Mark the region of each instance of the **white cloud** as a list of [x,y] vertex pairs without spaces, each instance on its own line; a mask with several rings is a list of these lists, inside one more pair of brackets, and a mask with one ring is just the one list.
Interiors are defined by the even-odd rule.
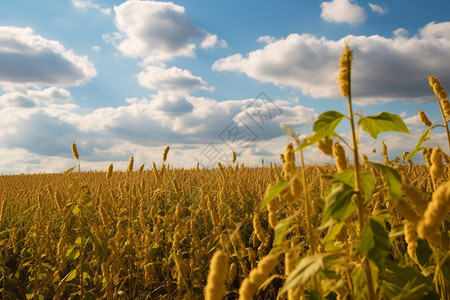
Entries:
[[186,92],[198,89],[207,89],[207,83],[203,81],[201,77],[194,76],[190,71],[174,67],[168,69],[156,66],[147,66],[144,71],[138,74],[138,78],[139,84],[145,87],[157,90],[185,91]]
[[216,34],[207,34],[207,35],[201,43],[200,46],[204,49],[214,48],[215,46],[222,47],[222,48],[227,47],[227,44],[225,40],[219,40]]
[[106,15],[110,15],[112,13],[112,9],[110,8],[102,8],[97,4],[94,3],[90,0],[71,0],[72,5],[76,7],[76,8],[83,9],[93,8],[98,10],[102,13]]
[[[231,154],[225,140],[238,152],[242,152],[246,160],[263,154],[262,149],[272,149],[264,147],[283,134],[281,124],[287,123],[296,128],[302,127],[316,116],[312,109],[278,100],[274,102],[276,106],[268,109],[263,101],[254,99],[218,101],[201,97],[194,97],[184,93],[160,92],[149,99],[130,99],[125,106],[100,108],[88,113],[79,110],[66,90],[50,88],[41,90],[31,90],[21,95],[34,103],[34,107],[25,107],[18,105],[3,105],[5,98],[13,99],[13,92],[2,95],[0,99],[0,126],[5,129],[0,132],[0,153],[10,154],[12,148],[27,153],[21,161],[17,161],[16,169],[11,166],[5,167],[6,162],[0,159],[0,165],[3,171],[24,172],[29,158],[33,157],[42,163],[52,157],[60,156],[48,171],[53,170],[57,163],[60,171],[72,165],[70,148],[71,142],[76,142],[85,167],[99,167],[99,162],[112,161],[126,161],[130,155],[139,155],[140,159],[156,160],[149,155],[149,149],[158,148],[157,157],[161,156],[162,147],[177,144],[188,152],[182,154],[184,160],[177,160],[180,166],[194,166],[196,162],[193,157],[199,154],[205,146],[212,141]],[[248,137],[255,138],[242,149],[242,144]],[[277,158],[280,153],[267,150],[272,157]],[[58,102],[49,100],[55,98],[62,98]],[[35,171],[42,170],[36,166]]]
[[365,21],[366,16],[363,8],[358,5],[355,1],[351,0],[334,0],[330,2],[322,2],[321,7],[322,9],[321,16],[325,21],[330,22],[342,23],[357,24]]
[[97,45],[96,45],[92,47],[93,50],[97,52],[99,52],[101,49],[101,47]]
[[419,115],[414,115],[414,116],[407,118],[403,120],[406,125],[409,126],[416,126],[421,124],[420,120],[418,116]]
[[184,7],[168,2],[142,1],[136,1],[127,1],[118,6],[113,7],[116,15],[115,23],[120,32],[113,35],[111,38],[121,52],[125,55],[133,57],[143,58],[145,63],[156,63],[166,61],[176,56],[194,56],[195,44],[191,42],[196,39],[203,39],[207,34],[202,30],[195,26],[193,22],[187,18]]
[[72,102],[72,97],[70,93],[66,90],[62,88],[52,87],[41,90],[42,89],[31,89],[24,92],[20,91],[16,91],[5,93],[0,96],[0,106],[10,106],[24,108],[32,108],[42,104],[46,105],[54,103],[58,103],[63,104]]
[[379,5],[370,3],[368,4],[372,11],[380,15],[384,15],[387,14],[388,10],[388,9]]
[[46,85],[70,86],[83,84],[96,76],[96,71],[93,65],[86,56],[79,56],[73,53],[73,51],[65,49],[63,45],[56,41],[48,40],[38,35],[35,35],[31,28],[22,28],[16,27],[0,26],[0,85],[10,84],[29,85],[37,84]]
[[339,58],[344,47],[345,41],[349,41],[350,46],[353,50],[352,83],[353,98],[360,103],[372,104],[377,101],[389,101],[399,99],[407,101],[421,101],[430,94],[427,78],[429,74],[435,75],[444,83],[450,83],[450,22],[430,23],[420,30],[418,34],[410,38],[396,36],[389,38],[378,36],[349,36],[339,40],[329,40],[323,37],[319,39],[314,36],[306,34],[292,34],[285,38],[266,45],[261,49],[251,52],[245,57],[239,53],[216,61],[213,65],[213,70],[241,72],[262,82],[269,82],[281,86],[289,86],[298,88],[305,94],[315,98],[341,98],[336,80],[339,69],[338,64]]
[[265,35],[267,36],[261,36],[256,40],[259,42],[268,44],[272,43],[276,41],[276,38],[271,36]]

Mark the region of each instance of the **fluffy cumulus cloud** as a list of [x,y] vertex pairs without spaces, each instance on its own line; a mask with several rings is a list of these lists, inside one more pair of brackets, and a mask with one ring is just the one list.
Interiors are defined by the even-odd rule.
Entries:
[[93,65],[87,57],[74,54],[72,50],[67,50],[62,44],[57,41],[48,40],[40,36],[35,34],[31,28],[25,28],[5,26],[0,26],[0,85],[9,85],[49,85],[68,86],[79,85],[88,81],[92,78],[96,76],[96,71]]
[[237,54],[217,60],[213,65],[214,70],[239,72],[263,82],[270,82],[280,86],[290,86],[300,89],[303,94],[309,95],[314,98],[340,98],[339,89],[336,81],[338,70],[338,62],[346,40],[353,50],[352,81],[353,94],[359,103],[373,104],[378,101],[387,101],[399,99],[407,101],[422,101],[424,97],[429,97],[430,91],[427,78],[430,73],[439,77],[442,82],[450,82],[450,21],[442,23],[430,23],[419,30],[418,34],[408,38],[403,35],[395,35],[389,38],[376,35],[372,36],[348,36],[340,40],[330,40],[323,37],[319,38],[308,34],[292,34],[285,38],[268,44],[261,49],[251,52],[247,55]]
[[[199,28],[186,16],[184,7],[175,4],[171,2],[141,1],[127,1],[118,6],[114,7],[115,15],[115,23],[119,31],[109,38],[124,55],[143,59],[145,63],[158,63],[169,60],[176,56],[195,56],[194,51],[196,47],[194,41],[205,38],[207,34],[205,31]],[[205,45],[209,46],[213,43],[207,41]]]
[[145,87],[156,90],[183,91],[187,92],[192,91],[198,89],[207,89],[207,83],[203,81],[201,77],[195,76],[189,71],[175,67],[168,68],[164,68],[156,66],[147,66],[144,71],[138,74],[138,80],[140,84]]
[[351,0],[334,0],[330,2],[322,2],[321,7],[322,9],[321,16],[325,21],[329,22],[342,23],[357,24],[365,21],[366,16],[363,8],[358,5],[355,1]]
[[207,35],[201,43],[200,45],[203,49],[214,48],[215,46],[222,47],[227,47],[227,45],[226,41],[221,39],[220,41],[217,36],[218,35],[212,34],[207,34]]
[[[72,165],[70,148],[71,142],[77,142],[79,150],[86,168],[106,168],[105,161],[127,161],[132,154],[143,160],[156,160],[165,145],[176,145],[184,149],[180,166],[194,166],[196,162],[195,157],[202,159],[201,154],[212,142],[225,153],[231,153],[231,149],[243,155],[246,159],[261,158],[263,146],[271,143],[283,134],[282,124],[288,124],[297,129],[312,121],[315,116],[313,109],[278,100],[273,102],[260,99],[230,100],[220,102],[208,98],[192,96],[186,93],[161,91],[149,99],[134,99],[124,106],[100,108],[88,113],[79,110],[65,90],[59,89],[37,89],[27,93],[9,92],[5,93],[0,100],[0,126],[5,129],[0,132],[0,154],[7,155],[13,149],[27,153],[26,158],[35,157],[40,163],[51,157],[58,157],[59,171]],[[7,172],[24,172],[28,171],[25,160]],[[270,153],[266,158],[276,159],[280,152]],[[28,102],[32,105],[25,105],[18,100],[20,96]],[[217,165],[218,158],[212,161],[212,165]],[[148,153],[156,154],[152,159]]]
[[3,107],[12,106],[24,108],[29,108],[37,106],[41,104],[46,105],[56,103],[68,103],[72,102],[72,98],[70,93],[66,90],[62,88],[52,87],[44,89],[31,89],[24,91],[14,91],[6,93],[0,96],[0,107],[3,106]]

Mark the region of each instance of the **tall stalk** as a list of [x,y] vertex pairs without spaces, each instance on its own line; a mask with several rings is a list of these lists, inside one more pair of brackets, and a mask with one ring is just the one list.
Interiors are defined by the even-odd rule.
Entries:
[[[364,199],[362,193],[360,174],[360,168],[358,146],[358,139],[356,134],[354,116],[352,104],[351,85],[351,71],[352,51],[347,44],[341,57],[340,64],[341,70],[338,79],[340,86],[342,95],[348,98],[349,116],[353,145],[352,150],[354,159],[355,191],[357,199],[357,207],[359,223],[359,233],[361,234],[363,227],[364,229],[363,203]],[[368,299],[372,300],[376,299],[371,271],[370,262],[365,258],[363,258],[362,262],[366,277],[368,286]]]
[[442,118],[443,118],[444,124],[446,131],[447,138],[449,149],[450,151],[450,134],[448,125],[445,114],[444,110],[440,101],[437,95],[435,96],[440,110]]

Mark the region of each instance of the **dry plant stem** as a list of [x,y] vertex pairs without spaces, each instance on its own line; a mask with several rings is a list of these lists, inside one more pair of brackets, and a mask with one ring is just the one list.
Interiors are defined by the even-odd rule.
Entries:
[[79,209],[80,209],[79,213],[80,223],[80,231],[81,243],[80,264],[80,297],[82,300],[85,299],[85,292],[84,283],[83,268],[85,257],[84,258],[85,246],[84,232],[83,211],[83,199],[82,197],[79,205],[80,205]]
[[[305,164],[304,163],[303,151],[301,150],[300,149],[301,167],[302,177],[303,191],[306,203],[307,226],[308,233],[309,237],[309,242],[312,249],[312,253],[315,254],[317,250],[315,239],[312,228],[311,211],[311,205],[308,188],[306,180]],[[315,288],[317,291],[319,287],[318,285],[317,276],[314,276],[313,279]],[[296,142],[299,147],[300,145],[300,141],[296,138]]]
[[443,119],[446,131],[446,132],[449,148],[450,151],[450,134],[447,121],[440,101],[437,95],[435,95],[440,111]]
[[[351,60],[349,56],[347,60],[349,65],[348,68],[348,82],[349,88],[348,99],[349,113],[352,137],[353,147],[354,162],[355,180],[355,190],[357,197],[357,204],[359,224],[360,228],[359,227],[360,235],[364,226],[363,205],[363,199],[361,191],[360,168],[359,159],[358,144],[358,140],[356,134],[355,128],[354,115],[352,106],[351,87],[351,66],[350,64]],[[363,267],[366,275],[368,287],[368,299],[372,300],[376,299],[370,267],[370,262],[366,259],[362,259]]]

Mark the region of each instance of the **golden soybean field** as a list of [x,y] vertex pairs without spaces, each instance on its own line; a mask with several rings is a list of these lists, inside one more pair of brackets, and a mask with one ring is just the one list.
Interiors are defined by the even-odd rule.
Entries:
[[[238,162],[233,152],[233,164],[212,169],[177,169],[166,163],[169,147],[163,153],[164,164],[160,168],[144,169],[144,165],[135,170],[133,156],[126,171],[114,171],[112,163],[106,172],[80,172],[80,165],[59,174],[13,175],[0,177],[0,292],[3,299],[343,299],[450,299],[449,218],[450,203],[449,158],[440,148],[431,149],[423,146],[435,127],[445,128],[450,141],[447,119],[450,115],[450,105],[444,89],[437,78],[430,76],[429,81],[443,118],[443,125],[430,123],[423,111],[418,114],[426,129],[415,148],[392,160],[383,142],[383,163],[370,162],[358,149],[358,128],[375,138],[384,131],[409,132],[400,117],[388,113],[366,116],[353,112],[351,94],[351,71],[352,51],[346,46],[341,58],[338,82],[343,96],[350,102],[348,116],[333,110],[319,115],[309,138],[302,140],[287,126],[286,131],[292,138],[278,164],[265,167],[250,167]],[[336,165],[304,165],[303,149],[315,146],[335,159]],[[334,130],[343,119],[349,119],[352,139],[348,142]],[[420,152],[426,164],[414,164],[410,159]],[[81,158],[74,143],[72,149],[75,159]]]

